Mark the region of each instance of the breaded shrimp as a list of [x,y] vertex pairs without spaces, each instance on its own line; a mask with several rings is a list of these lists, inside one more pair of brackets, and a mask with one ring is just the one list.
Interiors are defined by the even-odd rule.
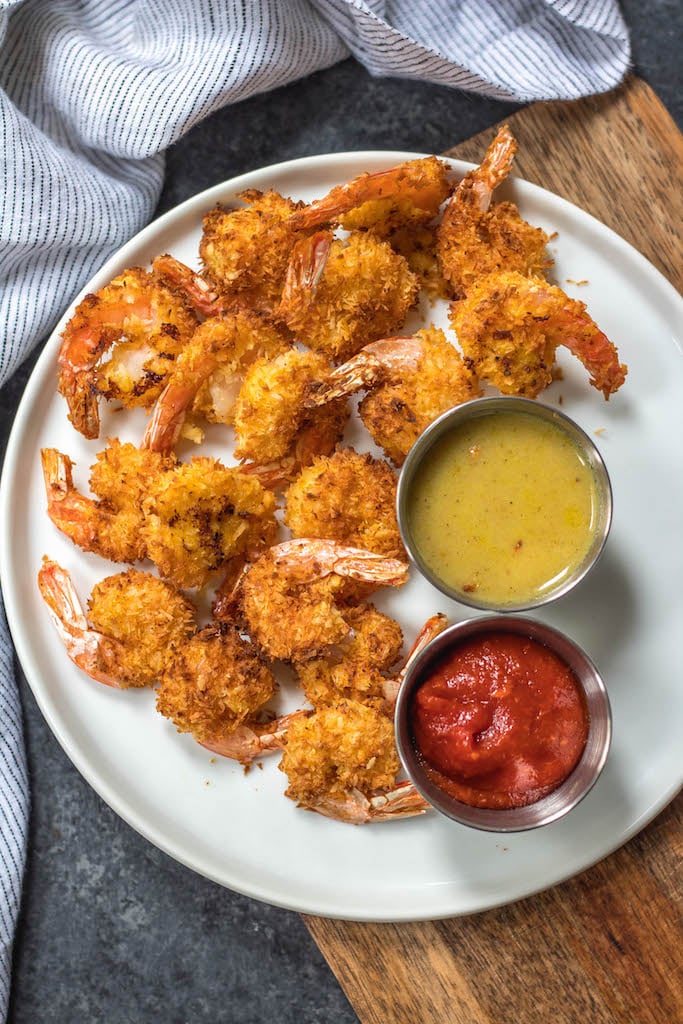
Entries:
[[242,208],[233,209],[215,208],[205,216],[203,233],[200,245],[200,254],[208,277],[230,299],[238,298],[254,309],[271,312],[279,302],[290,252],[304,232],[291,223],[292,215],[304,206],[271,190],[265,193],[249,189],[240,196],[246,205]]
[[321,707],[308,717],[301,717],[290,724],[283,756],[279,766],[288,778],[287,796],[302,807],[339,820],[357,824],[401,817],[422,813],[428,806],[409,783],[395,785],[400,762],[395,748],[393,725],[389,718],[373,708],[352,700],[341,699],[334,705]]
[[371,235],[355,231],[343,240],[334,238],[330,232],[320,232],[299,242],[292,252],[280,305],[276,313],[296,335],[298,341],[324,354],[333,361],[343,362],[369,342],[400,329],[418,298],[419,284],[404,258],[394,251],[388,243]]
[[349,182],[335,187],[323,198],[312,203],[292,216],[291,223],[299,228],[311,229],[327,224],[337,224],[348,230],[359,229],[386,236],[397,227],[422,225],[434,218],[450,190],[447,164],[432,156],[408,161],[386,171],[361,175]]
[[[327,657],[296,666],[300,679],[305,685],[307,696],[314,705],[336,704],[342,697],[367,704],[386,715],[391,715],[402,680],[413,659],[447,624],[446,616],[439,614],[429,619],[421,629],[400,673],[390,678],[380,673],[382,669],[387,670],[398,658],[402,641],[400,630],[397,623],[376,611],[371,605],[364,604],[346,610],[347,617],[354,627],[353,637],[337,652],[330,651]],[[210,749],[222,755],[235,758],[247,765],[256,757],[283,748],[286,744],[289,729],[294,721],[312,716],[311,710],[302,709],[264,724],[250,723],[239,726],[229,737],[214,744],[203,743]],[[344,802],[340,810],[343,818],[357,804],[353,795],[348,803]],[[375,810],[385,805],[384,799],[375,802]],[[329,809],[340,806],[335,799]]]
[[235,405],[235,456],[252,464],[250,471],[255,472],[266,486],[275,487],[290,479],[318,455],[330,453],[341,438],[349,415],[348,403],[342,398],[319,410],[306,409],[303,403],[309,384],[329,372],[330,364],[321,354],[292,348],[271,360],[259,359],[247,371]]
[[495,271],[511,270],[530,276],[542,277],[552,264],[545,247],[550,237],[545,232],[530,225],[522,219],[515,204],[506,202],[490,206],[494,190],[508,175],[518,146],[507,125],[498,132],[479,167],[465,175],[447,204],[437,232],[437,253],[443,275],[452,287],[451,298],[463,298],[479,278]]
[[88,498],[78,492],[73,483],[73,460],[55,449],[41,449],[41,457],[46,490],[48,515],[55,526],[80,547],[115,562],[131,562],[145,558],[148,552],[143,534],[144,516],[142,505],[152,481],[159,475],[171,470],[175,464],[175,458],[141,451],[131,444],[124,444],[113,438],[105,450],[98,454],[91,471],[90,487],[100,500]]
[[393,469],[383,460],[349,449],[316,458],[311,465],[303,469],[287,491],[284,520],[294,537],[310,537],[325,538],[368,550],[389,557],[404,557],[405,551],[400,537],[396,516],[396,499],[397,477]]
[[[229,425],[233,420],[235,403],[245,370],[259,357],[271,358],[289,348],[288,339],[282,328],[266,316],[245,308],[234,308],[222,316],[209,318],[199,327],[178,359],[168,383],[157,401],[142,445],[154,451],[171,451],[182,434],[199,443],[203,438],[203,431],[193,423],[196,417]],[[189,409],[193,411],[190,423],[185,422]]]
[[243,618],[249,634],[270,658],[301,662],[320,655],[347,638],[352,628],[341,605],[342,601],[358,601],[360,593],[371,587],[402,585],[407,580],[408,568],[406,563],[324,540],[300,539],[282,543],[270,549],[255,562],[241,580],[240,595]]
[[385,702],[384,685],[386,681],[385,673],[394,666],[400,657],[403,641],[402,629],[396,621],[381,613],[372,604],[365,603],[344,610],[344,618],[352,631],[347,639],[324,656],[294,666],[308,702],[316,706],[335,703],[341,698],[349,698],[381,707]]
[[237,468],[227,468],[214,458],[197,457],[152,481],[144,505],[144,537],[148,554],[164,577],[183,587],[201,587],[234,556],[258,550],[274,541],[278,527],[274,516],[276,501],[273,494],[263,488],[257,479],[247,476]]
[[187,641],[196,628],[196,613],[193,605],[172,585],[149,574],[133,570],[105,578],[93,587],[86,619],[70,575],[54,561],[44,558],[38,577],[39,588],[58,633],[71,660],[94,679],[116,688],[152,686],[161,674],[166,663]]
[[[99,291],[84,298],[63,331],[59,357],[59,391],[67,400],[70,419],[76,429],[89,439],[99,437],[98,397],[117,400],[127,407],[152,405],[162,390],[175,359],[195,330],[197,321],[180,296],[144,269],[137,267],[126,271]],[[103,363],[103,357],[114,346],[110,361]]]
[[353,629],[352,638],[322,657],[295,666],[301,684],[310,703],[317,707],[322,704],[333,704],[343,697],[368,704],[389,715],[393,713],[399,689],[408,667],[423,648],[448,625],[446,616],[440,613],[428,619],[418,634],[400,672],[388,674],[399,659],[402,645],[402,634],[397,622],[377,611],[372,605],[364,603],[356,607],[344,610],[345,617]]
[[275,694],[277,687],[273,674],[256,648],[240,635],[236,628],[223,624],[212,624],[195,633],[167,663],[161,676],[157,696],[157,710],[175,723],[179,732],[189,732],[200,743],[218,743],[232,735],[239,727],[252,718]]
[[608,399],[624,382],[628,366],[619,363],[617,349],[589,316],[585,304],[566,295],[560,288],[515,272],[492,274],[478,281],[465,299],[451,305],[450,319],[457,334],[466,362],[481,379],[495,385],[504,393],[535,397],[551,383],[556,348],[562,344],[580,360],[591,375],[590,383]]
[[367,346],[355,357],[312,386],[305,404],[314,407],[365,388],[369,391],[359,406],[361,418],[375,441],[396,465],[401,465],[419,434],[444,411],[479,395],[479,389],[475,376],[464,362],[459,352],[446,338],[442,331],[432,326],[421,330],[413,337],[383,339]]

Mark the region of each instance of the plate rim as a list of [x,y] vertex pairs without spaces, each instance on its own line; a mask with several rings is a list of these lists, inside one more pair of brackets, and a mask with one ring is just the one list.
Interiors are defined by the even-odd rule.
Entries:
[[[671,802],[683,786],[683,771],[657,798],[612,842],[601,846],[601,852],[578,867],[571,867],[548,884],[532,885],[473,906],[415,915],[397,908],[389,915],[359,911],[347,912],[331,901],[330,906],[306,905],[300,900],[289,901],[273,893],[274,885],[263,888],[229,882],[181,853],[180,844],[167,841],[157,830],[148,827],[142,817],[108,783],[68,739],[58,718],[54,715],[42,687],[40,673],[34,663],[28,636],[19,616],[11,547],[10,525],[12,520],[10,480],[15,479],[28,418],[49,370],[53,366],[63,323],[84,295],[102,285],[97,282],[110,278],[119,264],[126,262],[126,255],[186,215],[220,201],[221,194],[238,192],[251,185],[249,179],[274,177],[302,169],[323,167],[333,173],[335,167],[354,162],[401,161],[431,154],[391,150],[354,150],[295,158],[248,171],[194,194],[152,221],[107,258],[103,265],[70,303],[49,336],[27,382],[8,438],[0,485],[0,576],[8,624],[16,654],[43,718],[74,767],[112,810],[137,832],[163,852],[191,870],[235,892],[290,911],[345,920],[384,922],[403,922],[463,916],[506,905],[547,890],[592,867],[633,838]],[[558,205],[560,210],[626,251],[672,303],[679,305],[683,317],[683,298],[667,277],[630,243],[591,214],[558,195],[534,183],[512,176],[510,181],[532,196],[536,193]],[[458,173],[464,173],[476,164],[440,155]],[[674,344],[683,352],[683,339],[673,337]]]

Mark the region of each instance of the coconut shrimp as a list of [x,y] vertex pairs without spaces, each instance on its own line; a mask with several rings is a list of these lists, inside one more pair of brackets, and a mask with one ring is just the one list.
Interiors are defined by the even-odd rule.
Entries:
[[364,389],[369,391],[359,405],[360,416],[375,441],[396,465],[401,465],[419,434],[445,410],[479,395],[476,378],[457,350],[447,339],[442,330],[432,327],[421,330],[413,337],[383,339],[367,346],[356,356],[311,387],[305,405],[314,407]]
[[374,708],[353,700],[341,699],[335,705],[319,707],[313,714],[293,721],[288,728],[284,753],[279,767],[288,777],[287,796],[300,806],[338,820],[355,824],[393,819],[422,813],[428,805],[410,783],[395,784],[400,765],[394,742],[393,724],[389,718]]
[[179,732],[189,733],[201,744],[220,752],[221,744],[228,742],[245,723],[253,719],[276,693],[277,687],[273,674],[260,653],[233,627],[223,623],[210,625],[196,632],[167,663],[160,677],[157,695],[157,710],[175,724]]
[[115,562],[132,562],[146,558],[147,550],[143,533],[144,515],[142,506],[152,480],[174,467],[176,459],[138,450],[133,444],[123,444],[114,438],[105,450],[97,455],[97,461],[91,469],[90,488],[99,499],[88,498],[77,491],[73,481],[73,461],[56,449],[42,449],[41,458],[46,491],[48,515],[55,526],[79,547]]
[[255,552],[274,542],[279,527],[274,515],[277,501],[271,492],[263,488],[258,480],[243,473],[237,468],[223,466],[218,460],[207,457],[197,457],[152,481],[144,505],[144,537],[148,556],[157,566],[162,576],[183,587],[201,587],[233,557]]
[[445,628],[447,621],[443,614],[434,615],[424,625],[417,636],[401,671],[392,675],[390,671],[400,659],[403,636],[397,622],[380,612],[369,603],[345,610],[345,618],[352,628],[352,637],[322,657],[295,666],[299,680],[310,703],[317,707],[322,704],[333,704],[342,697],[368,704],[388,714],[392,714],[400,686],[408,667],[420,651]]
[[266,487],[276,487],[288,481],[318,455],[331,453],[341,438],[349,415],[348,403],[343,398],[332,402],[324,409],[305,409],[303,402],[310,383],[329,372],[330,363],[318,353],[301,351],[292,348],[271,360],[263,358],[256,361],[247,371],[237,399],[234,416],[236,441],[235,456],[248,462],[244,470],[256,474]]
[[[58,359],[59,373],[58,388],[69,406],[69,418],[76,429],[89,439],[99,437],[98,399],[117,400],[127,407],[152,405],[162,389],[175,359],[189,339],[197,325],[197,320],[178,293],[171,290],[154,275],[140,268],[131,268],[96,293],[85,296],[64,330]],[[114,345],[114,350],[108,362],[103,362],[103,357]]]
[[332,704],[343,697],[382,707],[385,702],[384,688],[387,681],[385,674],[399,661],[403,644],[403,635],[400,625],[394,620],[380,612],[370,603],[364,603],[344,610],[344,618],[351,630],[348,638],[323,656],[294,666],[300,683],[309,702],[316,707],[322,704]]
[[[211,422],[229,424],[233,421],[235,404],[244,373],[257,358],[271,358],[289,348],[288,340],[281,328],[265,315],[243,308],[234,308],[221,317],[213,317],[202,324],[178,358],[168,383],[156,402],[142,445],[154,451],[170,452],[182,434],[199,443],[203,438],[203,431],[193,423],[194,417],[200,417]],[[190,408],[193,412],[189,423],[185,420]]]
[[254,309],[270,312],[279,304],[290,252],[305,232],[292,223],[292,215],[304,206],[271,190],[265,193],[250,189],[240,195],[246,206],[236,209],[225,209],[219,206],[205,216],[203,233],[200,245],[200,253],[207,276],[223,294],[232,300],[237,299]]
[[504,125],[496,135],[480,166],[465,175],[447,204],[437,232],[437,254],[443,275],[451,286],[453,298],[463,298],[478,278],[495,271],[510,270],[529,276],[543,277],[552,262],[545,251],[549,236],[539,228],[533,227],[522,219],[514,203],[506,202],[491,206],[494,191],[508,176],[518,146],[508,127]]
[[402,327],[409,311],[418,302],[419,284],[404,258],[394,251],[388,243],[371,235],[355,231],[343,240],[334,238],[330,232],[320,232],[299,242],[292,252],[277,314],[296,335],[298,341],[324,354],[333,361],[341,362],[353,355],[366,343],[398,330]]
[[343,603],[357,603],[371,590],[383,586],[400,586],[407,581],[408,565],[403,562],[325,540],[300,539],[284,542],[270,549],[252,565],[241,580],[240,599],[242,616],[249,635],[270,658],[301,662],[322,654],[348,637],[352,628],[345,614]]
[[556,347],[562,345],[569,349],[583,364],[590,374],[590,383],[608,399],[624,382],[628,367],[619,362],[617,349],[589,316],[584,303],[569,297],[559,288],[537,279],[530,279],[518,273],[509,272],[502,274],[492,274],[477,282],[465,300],[452,304],[450,316],[467,363],[480,378],[493,384],[504,393],[535,397],[552,381]]
[[38,585],[56,629],[70,659],[93,679],[115,688],[152,686],[160,676],[167,661],[182,648],[196,628],[196,613],[193,605],[175,586],[147,573],[132,570],[108,577],[96,584],[90,598],[86,617],[69,573],[55,562],[44,558],[38,577]]
[[432,156],[408,161],[386,171],[362,174],[350,182],[334,187],[326,196],[293,214],[290,223],[299,228],[311,229],[327,224],[337,224],[348,230],[365,229],[384,236],[399,227],[423,224],[434,218],[450,190],[447,164]]
[[309,467],[304,468],[287,490],[284,520],[295,538],[307,537],[324,538],[364,549],[389,557],[403,557],[405,553],[400,537],[395,511],[397,482],[396,472],[383,460],[348,449],[316,458]]

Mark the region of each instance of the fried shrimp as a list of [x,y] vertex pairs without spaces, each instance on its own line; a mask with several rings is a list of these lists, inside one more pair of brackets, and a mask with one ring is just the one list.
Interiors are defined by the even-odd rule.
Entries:
[[[138,267],[126,271],[98,292],[85,296],[64,329],[58,358],[59,368],[58,388],[69,406],[69,418],[76,429],[89,439],[99,437],[98,397],[119,401],[126,407],[151,406],[161,392],[175,359],[189,339],[198,323],[179,294],[170,289],[154,275]],[[113,346],[114,350],[108,363],[102,358]]]
[[166,663],[186,642],[196,628],[196,614],[193,605],[172,585],[149,574],[133,570],[108,577],[96,584],[91,595],[86,619],[69,573],[53,561],[44,558],[38,577],[38,585],[56,629],[71,660],[95,680],[117,688],[152,686],[161,674]]
[[288,777],[287,796],[302,807],[332,818],[354,824],[391,819],[422,813],[428,805],[409,782],[396,785],[399,762],[394,742],[394,732],[391,720],[373,708],[353,700],[341,699],[335,705],[321,707],[308,717],[302,717],[290,724],[280,768]]
[[442,330],[432,327],[420,330],[414,337],[383,339],[367,346],[356,356],[310,387],[305,404],[314,407],[364,389],[369,390],[359,406],[361,418],[373,438],[395,464],[400,466],[420,433],[445,410],[479,395],[477,380],[457,350],[446,338]]
[[73,480],[73,461],[55,449],[42,449],[41,456],[46,491],[48,515],[55,526],[80,547],[115,562],[132,562],[146,558],[147,550],[143,532],[144,518],[142,505],[152,480],[174,467],[176,459],[138,450],[133,444],[124,444],[113,438],[104,451],[97,455],[97,461],[91,470],[90,487],[99,500],[86,497],[76,490]]
[[326,196],[292,215],[291,223],[299,228],[311,229],[327,224],[337,224],[348,230],[361,229],[384,235],[399,227],[423,224],[434,218],[450,190],[447,165],[434,156],[408,161],[386,171],[361,175],[349,182],[335,187]]
[[233,557],[246,552],[254,552],[274,541],[278,527],[274,515],[276,504],[274,495],[263,488],[257,479],[247,476],[238,469],[225,467],[217,459],[196,456],[190,461],[155,479],[150,486],[144,504],[144,537],[148,554],[164,577],[183,587],[201,587]]
[[245,624],[252,639],[271,658],[300,662],[322,654],[347,638],[351,630],[342,601],[358,603],[359,595],[370,587],[400,586],[407,580],[408,566],[403,562],[325,540],[301,539],[282,543],[270,549],[257,560],[243,576],[240,588],[241,609]]
[[370,604],[364,603],[356,607],[345,610],[345,617],[354,630],[350,638],[324,656],[294,666],[307,698],[316,707],[322,704],[333,704],[341,698],[346,698],[370,705],[387,714],[392,715],[400,686],[408,667],[420,651],[446,627],[447,620],[444,614],[438,614],[427,620],[416,638],[403,667],[399,673],[388,674],[399,660],[402,646],[402,634],[398,623],[379,612]]
[[310,383],[329,373],[330,363],[318,353],[301,351],[292,348],[271,360],[263,358],[256,361],[247,371],[235,405],[235,456],[252,464],[246,469],[256,474],[266,487],[276,487],[290,479],[318,455],[329,454],[341,438],[349,415],[348,403],[343,398],[331,403],[324,409],[305,409],[303,402]]
[[292,215],[303,207],[303,203],[296,203],[272,190],[265,193],[250,189],[240,195],[246,206],[235,209],[215,208],[205,216],[200,252],[207,275],[225,295],[232,299],[238,298],[255,309],[270,312],[278,305],[291,250],[304,233],[292,223]]
[[[193,422],[197,417],[213,422],[229,424],[233,421],[235,404],[244,373],[257,358],[271,358],[289,348],[288,339],[279,326],[266,316],[245,308],[234,308],[221,317],[212,317],[201,325],[177,360],[169,381],[156,403],[142,445],[156,451],[171,451],[181,435],[198,442],[203,439],[203,431]],[[192,414],[188,423],[186,417],[191,408]]]
[[324,354],[333,361],[344,361],[357,352],[364,344],[400,329],[418,298],[419,284],[404,258],[393,250],[388,243],[369,234],[354,231],[344,240],[334,238],[330,232],[320,232],[297,243],[292,253],[277,314],[296,335],[298,341]]
[[352,631],[347,639],[323,657],[295,665],[298,678],[309,702],[316,707],[322,704],[332,704],[341,698],[349,698],[381,708],[385,703],[385,673],[399,660],[403,642],[402,629],[396,621],[381,613],[372,604],[365,603],[344,610],[344,618]]
[[258,712],[275,694],[277,687],[273,674],[255,647],[240,635],[236,628],[223,624],[212,624],[195,633],[167,663],[161,676],[157,696],[157,710],[175,724],[179,732],[189,732],[200,743],[213,744],[214,748],[232,735]]
[[545,247],[550,237],[540,229],[533,227],[522,219],[515,204],[508,202],[491,205],[494,191],[508,175],[518,146],[508,127],[504,125],[496,135],[480,166],[465,175],[447,204],[437,232],[437,253],[443,275],[451,286],[453,298],[463,298],[480,277],[495,271],[512,270],[525,275],[542,277],[552,264]]
[[333,455],[317,457],[309,467],[305,467],[287,490],[284,521],[295,537],[325,538],[368,550],[389,557],[403,557],[405,553],[400,537],[395,511],[397,475],[385,461],[349,449],[336,451]]
[[504,393],[535,397],[551,383],[556,348],[561,345],[569,349],[583,364],[590,374],[590,383],[608,399],[624,382],[628,366],[619,363],[617,349],[589,316],[584,303],[569,297],[558,287],[512,272],[492,274],[477,282],[465,300],[451,304],[450,318],[468,364],[480,378],[493,384]]

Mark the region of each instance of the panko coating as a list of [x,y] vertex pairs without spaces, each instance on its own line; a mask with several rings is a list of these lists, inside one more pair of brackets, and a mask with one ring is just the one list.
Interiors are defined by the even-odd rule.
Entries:
[[343,398],[329,404],[326,409],[306,409],[303,404],[310,382],[329,373],[330,363],[318,353],[291,348],[273,359],[258,359],[247,371],[235,406],[235,457],[251,461],[254,465],[266,467],[273,463],[281,463],[285,478],[311,462],[316,455],[330,453],[341,438],[349,415],[348,403]]
[[316,707],[322,704],[333,704],[341,698],[349,698],[390,711],[385,692],[386,677],[384,673],[396,665],[401,655],[403,636],[400,625],[394,620],[378,611],[370,604],[365,603],[356,607],[344,609],[344,618],[353,631],[349,638],[326,655],[294,666],[309,703]]
[[274,514],[276,506],[275,496],[261,486],[258,480],[248,476],[236,468],[226,467],[217,460],[209,457],[197,457],[153,481],[144,504],[145,517],[144,534],[148,555],[157,566],[162,576],[183,587],[201,587],[234,556],[273,543],[278,527]]
[[397,475],[384,460],[346,449],[316,459],[303,470],[287,490],[284,521],[295,537],[313,537],[330,539],[391,557],[403,557],[405,553],[398,528],[396,513]]
[[[64,329],[58,358],[59,366],[58,389],[69,405],[69,418],[76,429],[89,438],[99,437],[98,397],[120,401],[125,407],[151,406],[163,389],[175,359],[188,341],[197,326],[197,319],[187,306],[182,296],[165,285],[153,274],[138,266],[126,271],[96,293],[87,295],[78,306]],[[102,358],[113,346],[114,350],[106,363]]]
[[400,586],[406,581],[408,566],[402,562],[325,540],[304,539],[285,542],[268,550],[249,569],[242,578],[240,592],[242,614],[249,636],[270,658],[301,662],[323,654],[348,637],[351,629],[343,603],[358,602],[358,592],[385,585]]
[[450,318],[457,335],[466,362],[480,379],[496,386],[503,393],[534,398],[552,382],[556,347],[566,346],[583,364],[591,375],[590,383],[608,399],[624,382],[628,368],[619,362],[617,349],[589,316],[584,303],[569,297],[557,286],[513,272],[493,274],[478,281],[465,299],[451,305]]
[[123,444],[117,439],[112,439],[105,450],[96,455],[97,461],[91,468],[90,487],[100,500],[89,499],[78,492],[73,483],[73,461],[55,449],[42,449],[41,456],[48,506],[48,514],[54,525],[80,547],[115,562],[131,562],[145,558],[148,553],[143,533],[144,515],[142,506],[152,480],[175,467],[175,458],[140,450],[130,443]]
[[341,699],[335,705],[319,707],[312,716],[296,719],[289,727],[284,753],[279,766],[288,778],[287,796],[301,805],[315,809],[321,798],[345,797],[350,790],[356,789],[366,796],[378,790],[386,790],[394,785],[399,767],[399,761],[394,742],[394,730],[392,721],[373,708],[353,700]]
[[386,242],[367,233],[353,232],[345,240],[336,239],[329,233],[320,233],[300,242],[292,253],[278,314],[295,334],[299,342],[325,354],[332,361],[341,362],[349,358],[368,342],[397,331],[403,326],[409,311],[417,302],[420,284],[404,259]]
[[98,681],[117,688],[153,686],[167,662],[196,629],[196,612],[191,602],[172,585],[144,572],[132,570],[105,578],[93,587],[86,619],[69,573],[56,563],[44,557],[38,577],[38,585],[57,631],[71,660],[80,668]]
[[232,735],[238,727],[247,721],[273,697],[277,688],[272,672],[253,646],[235,628],[225,624],[207,626],[190,638],[167,664],[161,676],[157,696],[157,710],[175,723],[179,732],[190,732],[198,742],[213,741]]
[[248,190],[240,195],[246,206],[234,209],[215,208],[205,216],[203,233],[200,245],[200,255],[208,276],[232,299],[238,298],[254,309],[271,312],[279,302],[290,252],[295,244],[305,233],[291,224],[291,216],[304,206],[278,194],[274,189],[264,193],[256,190]]
[[199,443],[205,435],[195,420],[232,424],[234,417],[234,407],[245,371],[258,357],[272,358],[289,348],[289,340],[283,328],[266,315],[243,307],[235,307],[223,315],[207,319],[195,332],[192,338],[177,360],[169,382],[157,401],[142,445],[156,451],[171,451],[181,435]]
[[494,189],[509,175],[517,145],[508,127],[503,125],[492,142],[480,166],[465,175],[447,204],[437,232],[437,253],[443,275],[451,286],[453,299],[463,298],[480,277],[497,271],[510,270],[529,276],[543,276],[552,263],[546,251],[549,236],[543,231],[530,225],[522,219],[515,204],[506,202],[491,206]]

